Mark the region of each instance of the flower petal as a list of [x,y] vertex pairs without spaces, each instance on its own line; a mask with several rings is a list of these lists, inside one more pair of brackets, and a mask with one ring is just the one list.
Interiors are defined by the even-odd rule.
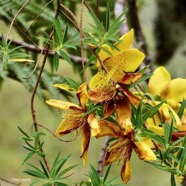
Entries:
[[122,181],[126,184],[129,180],[130,181],[132,174],[132,168],[130,162],[130,161],[128,158],[127,161],[125,161],[122,167],[121,174]]
[[[104,62],[105,60],[106,59],[112,56],[108,53],[111,53],[112,55],[112,50],[107,44],[103,44],[102,47],[103,48],[106,50],[101,49],[98,55],[101,61]],[[101,65],[98,59],[97,62],[96,66],[98,69]],[[107,51],[109,52],[106,52]]]
[[78,92],[72,87],[69,86],[71,85],[63,84],[55,84],[52,86],[59,88],[63,90],[69,91],[73,93],[74,93]]
[[153,95],[157,95],[161,93],[161,92],[164,88],[167,83],[171,81],[171,77],[167,70],[163,67],[158,67],[154,72],[149,81],[148,86],[149,92]]
[[117,69],[113,76],[114,81],[116,81],[116,82],[122,78],[123,78],[124,74],[124,72],[133,72],[139,67],[143,60],[145,56],[143,53],[136,49],[129,49],[122,52],[122,53],[115,56],[111,57],[107,59],[106,59],[104,63],[106,67],[109,71],[114,68],[114,67],[118,65],[118,71]]
[[167,100],[170,100],[176,102],[180,102],[184,100],[182,99],[186,99],[186,79],[178,78],[173,80],[172,80],[166,84],[161,92],[162,99],[163,98]]
[[86,162],[88,157],[88,151],[90,140],[90,128],[87,122],[82,128],[81,131],[82,129],[81,135],[82,133],[81,149],[82,153],[81,158],[83,159],[83,163],[85,167],[86,166]]
[[132,117],[131,107],[130,106],[130,101],[129,103],[128,99],[118,99],[120,100],[116,100],[116,110],[117,118],[116,120],[123,129],[125,129],[126,126],[125,123],[127,119]]
[[149,160],[156,160],[156,156],[152,150],[151,150],[147,144],[142,141],[137,141],[139,142],[134,142],[135,146],[134,148],[136,152],[140,159]]
[[59,100],[52,99],[45,102],[47,103],[47,104],[51,106],[62,110],[66,110],[71,108],[75,108],[80,109],[82,108],[77,105],[72,103]]
[[83,114],[82,110],[66,110],[68,111],[64,111],[63,116],[62,122],[60,124],[56,131],[56,135],[59,136],[70,133],[71,132],[81,127],[86,122],[86,118],[84,117],[82,117],[82,112]]
[[[91,133],[92,135],[93,136],[97,138],[105,136],[113,137],[117,137],[115,138],[122,136],[123,136],[124,132],[120,127],[113,123],[107,120],[102,119],[97,123],[99,124],[99,128],[96,130],[95,130]],[[92,129],[92,126],[91,127]]]
[[77,96],[80,102],[80,104],[83,110],[84,109],[86,108],[86,105],[88,101],[87,87],[88,83],[86,82],[84,83],[80,86],[79,86],[77,94]]
[[104,118],[106,119],[107,118],[114,113],[115,109],[115,105],[113,100],[109,100],[111,101],[105,102],[104,107],[103,114],[104,112]]
[[141,78],[143,74],[135,73],[127,73],[129,74],[125,74],[125,75],[121,80],[120,78],[119,83],[126,85],[130,85],[136,82]]
[[115,45],[120,51],[120,52],[114,49],[113,52],[113,56],[117,55],[118,54],[123,52],[124,50],[129,49],[132,47],[132,43],[134,38],[134,31],[132,28],[130,31],[122,36],[121,37],[119,40],[122,42],[119,42],[115,43]]

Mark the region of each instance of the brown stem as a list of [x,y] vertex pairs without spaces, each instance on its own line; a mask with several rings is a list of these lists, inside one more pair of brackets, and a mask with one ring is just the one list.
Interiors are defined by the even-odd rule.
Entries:
[[106,137],[101,150],[100,155],[98,162],[98,167],[97,171],[99,175],[99,176],[103,176],[103,161],[106,150],[108,146],[108,142],[110,138],[108,135],[107,137]]
[[[34,106],[35,106],[34,103],[34,101],[37,89],[39,85],[41,77],[42,74],[46,63],[47,55],[49,51],[49,46],[50,48],[49,44],[46,44],[45,49],[46,52],[43,59],[41,68],[36,82],[31,98],[31,110],[34,126],[35,131],[38,132],[38,127],[37,123],[36,114]],[[57,19],[58,16],[60,11],[60,5],[61,1],[59,0],[58,0],[58,4],[55,17]],[[44,162],[46,167],[48,171],[49,173],[50,171],[50,167],[49,169],[48,163],[45,157],[43,157]],[[41,151],[43,152],[43,150],[41,147]],[[39,143],[40,145],[40,140]],[[44,49],[43,50],[44,52]]]
[[[21,46],[25,49],[29,51],[31,51],[37,53],[41,53],[41,51],[43,51],[42,54],[46,54],[46,50],[38,47],[34,45],[26,43],[27,42],[22,42],[15,40],[11,40],[9,37],[8,42],[12,41],[11,42],[11,44],[17,46]],[[82,59],[81,57],[73,55],[69,55],[70,59],[75,63],[81,63]],[[49,50],[47,54],[47,56],[51,56],[52,57],[54,56],[54,52],[50,50]],[[88,59],[86,58],[83,59],[85,64],[86,63],[88,62]],[[2,40],[2,36],[0,36],[0,40]]]

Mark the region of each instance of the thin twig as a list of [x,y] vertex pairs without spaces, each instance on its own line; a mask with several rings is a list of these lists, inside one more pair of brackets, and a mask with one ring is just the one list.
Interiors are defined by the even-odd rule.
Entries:
[[42,13],[47,6],[55,0],[52,0],[50,1],[46,4],[45,5],[40,12],[36,17],[33,22],[32,22],[27,30],[27,33],[29,31],[31,27]]
[[[46,50],[38,47],[38,46],[36,47],[35,45],[29,44],[25,42],[21,42],[16,40],[13,40],[9,38],[8,41],[10,42],[11,40],[11,44],[17,46],[21,46],[28,51],[33,51],[31,52],[40,53],[40,55],[42,50],[43,52],[42,51],[43,56],[45,53],[46,55]],[[75,63],[81,63],[82,59],[82,58],[78,56],[72,55],[69,54],[70,59]],[[48,56],[52,56],[52,57],[54,56],[54,52],[51,50],[49,50],[49,52],[47,54]],[[87,63],[88,61],[88,59],[86,58],[84,58],[84,63]],[[2,40],[2,36],[0,34],[0,40]],[[58,56],[61,57],[63,56]]]
[[[34,126],[34,128],[36,132],[38,131],[38,127],[37,123],[36,114],[34,106],[35,106],[34,103],[34,101],[37,89],[39,85],[41,77],[42,74],[46,63],[47,55],[49,51],[49,46],[50,48],[49,44],[46,44],[45,51],[46,49],[46,52],[44,56],[41,68],[36,82],[31,98],[31,110]],[[58,0],[58,4],[55,17],[57,20],[57,18],[59,15],[60,5],[61,1],[59,0]],[[49,173],[50,171],[47,160],[46,161],[46,157],[43,157],[44,162],[48,171]],[[43,152],[43,150],[41,147],[41,151]],[[39,142],[40,144],[40,141]]]
[[70,140],[63,140],[55,135],[51,130],[46,127],[42,125],[37,123],[38,126],[45,129],[46,130],[56,138],[60,141],[65,142],[71,142],[75,140],[76,140],[76,139],[78,135],[76,135],[74,139]]
[[99,175],[99,176],[103,176],[103,162],[104,156],[108,146],[108,142],[110,138],[108,135],[105,139],[105,140],[102,146],[101,153],[100,151],[100,156],[98,162],[98,167],[97,171]]
[[[95,49],[88,45],[87,45],[93,53],[97,58],[101,65],[103,69],[107,74],[108,72],[108,71],[106,67],[102,61],[101,60],[99,56],[96,52]],[[75,16],[68,8],[61,4],[60,6],[63,8],[71,15],[75,22],[76,28],[80,33],[81,28],[80,30],[80,25],[79,25]],[[85,36],[82,31],[82,38],[86,37]],[[85,0],[84,3],[85,5]]]
[[83,41],[84,35],[82,30],[83,22],[83,12],[84,0],[82,0],[81,6],[80,21],[80,45],[81,53],[82,61],[82,65],[84,80],[87,81],[88,81],[86,75],[85,67],[84,56],[84,54]]
[[30,1],[31,0],[27,0],[19,10],[14,17],[12,21],[8,31],[7,34],[7,38],[8,38],[13,25],[16,19],[19,14]]

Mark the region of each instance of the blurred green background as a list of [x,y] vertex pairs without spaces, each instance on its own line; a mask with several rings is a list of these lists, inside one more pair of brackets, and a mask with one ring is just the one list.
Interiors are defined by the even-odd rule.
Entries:
[[[32,120],[30,107],[31,93],[20,83],[14,80],[8,78],[1,84],[0,97],[0,173],[0,177],[10,181],[15,181],[17,184],[19,179],[33,179],[21,173],[26,167],[21,165],[26,155],[26,151],[22,146],[25,144],[20,139],[22,136],[17,127],[18,126],[29,133],[32,124]],[[60,151],[63,156],[67,156],[71,154],[70,160],[67,162],[71,165],[78,164],[80,165],[73,171],[73,175],[69,177],[67,182],[72,184],[79,181],[89,179],[85,176],[89,168],[89,163],[97,167],[97,163],[99,156],[102,143],[104,139],[100,140],[92,139],[91,141],[87,166],[83,167],[80,157],[80,136],[74,141],[66,143],[60,141],[55,138],[48,132],[41,128],[39,129],[47,134],[41,138],[45,141],[44,146],[46,157],[49,162],[49,167],[59,151]],[[140,21],[146,40],[150,54],[151,59],[155,59],[157,43],[154,33],[156,20],[159,15],[160,7],[163,6],[160,0],[139,0],[138,3]],[[141,186],[164,186],[170,185],[170,174],[157,170],[145,163],[139,160],[137,156],[133,152],[132,161],[133,174],[131,181],[125,186],[132,186],[136,185]],[[163,64],[170,72],[173,78],[180,77],[186,78],[186,68],[185,61],[186,45],[184,37],[180,31],[179,34],[175,32],[177,45],[172,54],[168,58],[165,64]],[[35,109],[38,123],[43,125],[48,128],[54,133],[61,119],[61,113],[58,111],[53,111],[46,105],[44,101],[36,97],[35,102]],[[72,79],[80,81],[79,75],[74,72],[72,67],[66,63],[63,63],[57,74],[70,76]],[[119,165],[116,161],[112,167],[110,177],[119,176],[122,163],[121,161]],[[8,27],[2,20],[0,23],[1,32],[6,35]],[[32,183],[28,180],[22,180],[22,186]],[[5,186],[11,185],[0,180],[0,185]],[[155,60],[152,60],[152,67],[156,68]],[[32,162],[37,165],[37,158],[33,158]],[[66,139],[74,139],[74,135],[70,135]],[[118,177],[115,183],[121,183],[120,177]],[[13,31],[11,36],[17,36],[16,31]],[[184,29],[180,22],[180,26],[176,29]],[[167,21],[171,15],[167,14]],[[85,25],[88,21],[87,17],[84,23]],[[170,1],[169,4],[174,4],[174,1]],[[115,1],[111,1],[111,5],[115,3]],[[175,23],[173,20],[172,24],[173,28]],[[62,99],[66,99],[63,96]]]

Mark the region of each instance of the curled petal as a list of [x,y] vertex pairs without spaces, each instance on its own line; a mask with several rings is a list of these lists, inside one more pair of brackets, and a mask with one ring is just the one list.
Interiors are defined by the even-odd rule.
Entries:
[[121,80],[120,78],[119,83],[126,85],[130,85],[138,81],[142,76],[142,74],[136,73],[129,73],[125,74],[125,75]]
[[89,114],[88,117],[88,122],[91,129],[91,136],[95,136],[94,137],[98,134],[100,133],[100,126],[97,120],[97,119],[94,114]]
[[77,105],[72,103],[59,100],[52,99],[45,102],[47,103],[47,104],[53,107],[63,110],[67,110],[72,108],[73,110],[73,108],[76,109],[80,109],[82,108]]
[[78,89],[77,96],[80,102],[82,109],[85,109],[86,107],[86,105],[88,101],[87,87],[88,83],[86,82],[82,84]]
[[85,167],[86,163],[88,156],[88,151],[90,140],[90,128],[87,122],[82,128],[81,131],[82,136],[81,147],[82,154],[81,157],[83,159],[83,163]]
[[158,67],[154,72],[149,81],[148,86],[149,92],[153,95],[157,95],[161,93],[167,83],[171,81],[171,77],[167,70],[163,67]]
[[130,181],[132,174],[132,169],[129,158],[127,161],[125,161],[122,167],[121,174],[122,181],[126,184],[129,180]]
[[154,153],[147,144],[142,141],[138,141],[140,142],[134,142],[135,146],[134,148],[140,159],[145,160],[156,160],[156,155]]
[[131,118],[132,114],[130,104],[131,103],[127,100],[129,99],[124,98],[122,99],[116,100],[116,109],[117,117],[117,121],[121,127],[125,129],[125,122],[127,118]]
[[55,84],[52,86],[59,88],[63,90],[69,91],[73,93],[76,93],[77,92],[74,88],[69,86],[70,85],[64,84]]
[[127,88],[123,88],[123,91],[125,95],[126,95],[130,102],[131,103],[136,106],[138,106],[139,102],[140,102],[140,98],[135,95],[129,90]]
[[113,100],[111,100],[107,102],[104,104],[104,112],[103,110],[104,114],[104,118],[107,118],[114,113],[115,109],[115,105]]

